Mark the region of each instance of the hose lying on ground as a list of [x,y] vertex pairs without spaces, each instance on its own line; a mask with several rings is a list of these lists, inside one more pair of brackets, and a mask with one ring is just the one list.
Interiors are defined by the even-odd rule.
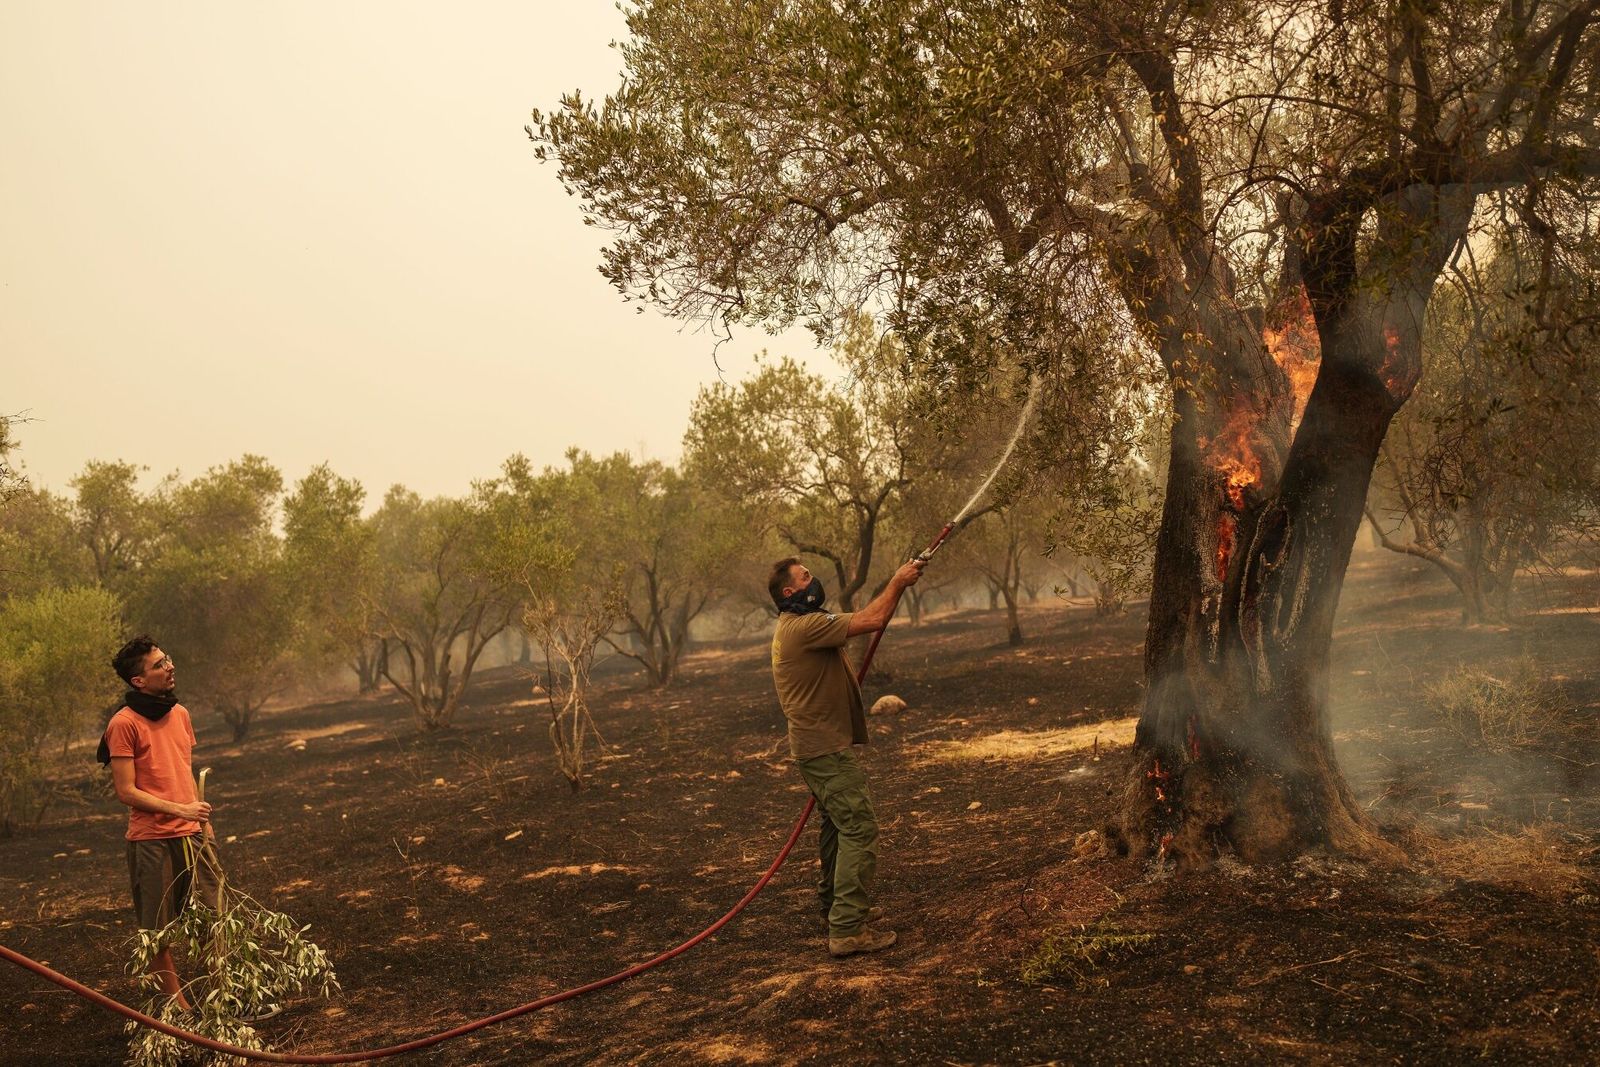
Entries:
[[254,1050],[236,1046],[181,1029],[129,1007],[0,944],[0,956],[107,1010],[176,1038],[217,1052],[265,1062],[299,1064],[334,1064],[367,1061],[417,1051],[541,1009],[619,983],[677,957],[712,936],[739,914],[772,879],[795,845],[816,803],[813,797],[795,824],[773,863],[745,895],[726,914],[692,938],[644,962],[588,984],[559,992],[499,1013],[411,1041],[375,1049],[340,1053],[308,1054]]

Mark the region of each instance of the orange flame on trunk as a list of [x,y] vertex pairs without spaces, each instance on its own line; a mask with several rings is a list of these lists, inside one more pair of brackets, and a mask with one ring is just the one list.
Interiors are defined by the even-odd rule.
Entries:
[[1261,464],[1253,449],[1251,440],[1256,420],[1254,409],[1248,401],[1240,401],[1231,410],[1222,430],[1214,439],[1201,438],[1199,442],[1202,448],[1210,452],[1210,465],[1223,477],[1225,493],[1229,504],[1236,511],[1243,511],[1245,506],[1244,490],[1262,481]]
[[1320,337],[1305,288],[1301,285],[1269,315],[1263,331],[1263,340],[1269,353],[1288,378],[1294,394],[1294,411],[1291,426],[1297,428],[1316,380],[1320,363]]

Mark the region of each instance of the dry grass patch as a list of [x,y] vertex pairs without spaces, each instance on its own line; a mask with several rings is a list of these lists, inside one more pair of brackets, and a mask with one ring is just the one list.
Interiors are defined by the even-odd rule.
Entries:
[[1494,673],[1475,668],[1464,668],[1424,688],[1427,699],[1438,708],[1446,722],[1464,741],[1491,751],[1504,751],[1537,743],[1561,731],[1571,705],[1561,687],[1549,679],[1547,671],[1531,657],[1524,657],[1505,670]]
[[1552,826],[1532,826],[1513,834],[1486,831],[1459,838],[1443,838],[1422,834],[1409,845],[1425,866],[1441,876],[1459,880],[1483,882],[1506,887],[1523,889],[1546,896],[1565,897],[1579,892],[1589,885],[1588,875],[1575,861],[1572,848],[1564,842]]
[[742,1037],[723,1036],[694,1042],[682,1042],[674,1046],[696,1061],[719,1064],[755,1064],[775,1062],[776,1058],[765,1044]]
[[465,892],[477,892],[486,882],[486,878],[482,876],[468,873],[458,866],[451,865],[443,868],[440,872],[440,876],[445,883],[455,889]]
[[1085,751],[1123,747],[1132,743],[1137,722],[1137,717],[1126,717],[1055,730],[1033,731],[1007,730],[967,740],[936,741],[925,744],[919,762],[941,762],[997,758],[1016,761],[1049,758]]

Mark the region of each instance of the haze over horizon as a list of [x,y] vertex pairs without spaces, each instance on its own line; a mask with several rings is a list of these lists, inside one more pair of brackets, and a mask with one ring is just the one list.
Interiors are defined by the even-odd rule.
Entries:
[[35,484],[61,492],[89,459],[120,459],[188,477],[249,452],[264,455],[292,482],[322,461],[367,487],[369,509],[394,482],[430,495],[462,493],[518,451],[539,465],[558,463],[568,446],[676,461],[692,397],[705,382],[742,379],[762,347],[827,366],[807,333],[743,331],[716,351],[710,332],[625,302],[596,270],[604,235],[582,225],[578,202],[564,194],[554,164],[540,165],[522,129],[532,109],[553,110],[564,91],[600,97],[618,86],[623,16],[607,1],[542,15],[535,4],[296,3],[265,6],[12,4],[0,8],[0,134],[9,148],[0,175],[0,342],[11,370],[0,414],[27,413],[13,458]]

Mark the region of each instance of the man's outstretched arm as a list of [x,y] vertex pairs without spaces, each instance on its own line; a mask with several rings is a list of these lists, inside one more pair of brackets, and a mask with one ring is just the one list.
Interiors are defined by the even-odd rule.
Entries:
[[846,637],[853,637],[883,629],[888,623],[903,591],[918,581],[927,562],[923,560],[913,559],[900,567],[890,579],[882,591],[864,608],[851,615]]

